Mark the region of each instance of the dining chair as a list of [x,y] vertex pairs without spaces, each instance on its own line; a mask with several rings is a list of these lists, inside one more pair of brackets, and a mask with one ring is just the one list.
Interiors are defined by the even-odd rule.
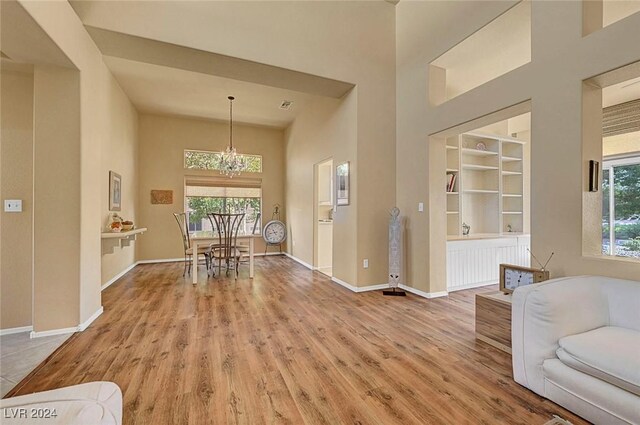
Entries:
[[[183,243],[185,263],[183,274],[183,278],[187,272],[191,276],[191,268],[193,251],[191,244],[188,226],[188,218],[186,213],[173,213],[180,229]],[[204,255],[206,266],[208,272],[211,259],[210,254],[210,248],[203,246],[198,248],[197,256]]]
[[223,260],[226,266],[226,275],[228,276],[231,267],[235,272],[235,279],[237,279],[239,270],[239,265],[242,254],[237,246],[237,238],[240,227],[245,215],[244,213],[233,214],[219,213],[207,213],[210,219],[214,228],[214,232],[218,234],[218,242],[210,245],[210,251],[212,260],[211,267],[215,269],[215,260],[218,259],[218,273],[221,275],[222,265]]
[[[261,213],[257,213],[251,233],[251,235],[255,234],[258,225],[260,221]],[[243,255],[249,253],[250,249],[248,245],[244,244],[239,244],[237,247]]]

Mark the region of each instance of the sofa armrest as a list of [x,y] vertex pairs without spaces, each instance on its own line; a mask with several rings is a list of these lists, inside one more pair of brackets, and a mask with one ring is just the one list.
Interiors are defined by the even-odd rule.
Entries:
[[[3,419],[2,424],[13,424],[17,425],[37,423],[48,424],[81,425],[87,424],[106,425],[122,425],[123,403],[121,390],[116,383],[98,381],[36,393],[4,399],[0,400],[0,413]],[[45,417],[32,417],[32,409],[55,414]]]
[[517,288],[513,293],[512,304],[512,362],[515,381],[539,394],[544,396],[544,387],[543,362],[547,359],[555,358],[559,339],[568,335],[581,333],[607,325],[609,320],[609,311],[607,299],[602,296],[599,280],[589,276],[554,279],[544,283]]

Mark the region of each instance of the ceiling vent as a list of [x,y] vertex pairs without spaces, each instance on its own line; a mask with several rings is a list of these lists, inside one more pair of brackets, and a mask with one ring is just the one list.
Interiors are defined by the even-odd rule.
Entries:
[[289,110],[292,108],[293,102],[294,101],[284,100],[283,100],[279,108],[285,110]]

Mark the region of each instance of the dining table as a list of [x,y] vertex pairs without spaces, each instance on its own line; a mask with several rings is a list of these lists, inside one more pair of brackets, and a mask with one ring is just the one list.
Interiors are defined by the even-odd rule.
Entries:
[[[196,231],[190,233],[190,237],[192,252],[197,253],[200,246],[208,246],[219,241],[217,233],[210,231]],[[255,252],[254,243],[255,239],[263,237],[259,234],[250,234],[238,233],[237,237],[237,241],[240,245],[243,241],[248,241],[249,245],[249,277],[254,279],[254,262]],[[197,271],[198,255],[193,255],[192,258],[192,282],[194,286],[198,283],[198,275]]]

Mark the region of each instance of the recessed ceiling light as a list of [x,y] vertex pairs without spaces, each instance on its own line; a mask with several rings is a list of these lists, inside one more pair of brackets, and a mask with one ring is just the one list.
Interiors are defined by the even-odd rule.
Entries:
[[294,101],[284,100],[283,100],[279,108],[285,110],[290,110],[292,106],[293,102]]

